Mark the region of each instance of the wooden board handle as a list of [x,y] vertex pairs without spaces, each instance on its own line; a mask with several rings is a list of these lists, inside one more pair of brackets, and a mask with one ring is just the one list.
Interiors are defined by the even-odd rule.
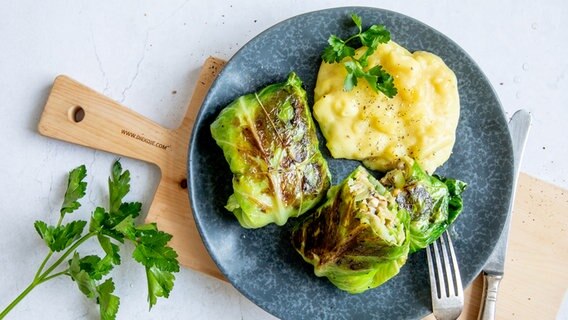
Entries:
[[187,158],[190,135],[196,115],[210,86],[224,65],[224,61],[210,56],[204,64],[181,126],[174,130],[169,130],[83,85],[65,76],[59,76],[55,80],[37,128],[41,134],[65,141],[153,163],[160,168],[162,176],[146,218],[146,222],[156,222],[161,230],[173,235],[170,245],[179,253],[178,260],[182,265],[224,280],[223,276],[209,255],[201,239],[192,216],[187,189]]
[[42,135],[125,156],[150,162],[162,167],[173,154],[173,149],[178,147],[174,142],[171,131],[150,120],[70,78],[62,75],[56,78],[39,123],[38,130]]

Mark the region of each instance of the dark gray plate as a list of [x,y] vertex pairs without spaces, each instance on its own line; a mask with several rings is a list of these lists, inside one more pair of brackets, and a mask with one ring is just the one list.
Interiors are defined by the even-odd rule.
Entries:
[[[485,76],[472,59],[454,42],[421,22],[394,12],[373,8],[350,7],[330,9],[300,15],[277,24],[250,41],[230,60],[211,88],[197,117],[191,141],[189,160],[190,197],[196,222],[205,244],[221,271],[238,290],[259,306],[278,317],[288,319],[364,319],[371,318],[394,319],[421,318],[431,311],[430,293],[425,255],[424,251],[413,254],[398,275],[380,287],[358,295],[351,295],[337,289],[324,278],[314,276],[312,269],[292,248],[289,241],[291,220],[285,227],[270,226],[256,230],[248,230],[241,228],[234,217],[224,209],[228,196],[232,193],[231,174],[221,151],[212,139],[209,127],[221,109],[240,95],[255,91],[270,83],[283,81],[291,70],[297,72],[303,81],[311,104],[321,53],[331,33],[344,37],[355,32],[350,22],[350,13],[356,13],[362,16],[364,24],[384,23],[391,32],[393,40],[411,50],[426,50],[439,55],[457,75],[462,109],[454,152],[450,159],[437,173],[461,179],[469,183],[469,188],[464,195],[465,209],[454,225],[454,243],[464,285],[469,284],[479,272],[492,250],[501,232],[510,200],[513,161],[511,144],[506,121],[498,99]],[[329,162],[335,185],[357,166],[359,162],[331,159],[320,135],[322,149]]]

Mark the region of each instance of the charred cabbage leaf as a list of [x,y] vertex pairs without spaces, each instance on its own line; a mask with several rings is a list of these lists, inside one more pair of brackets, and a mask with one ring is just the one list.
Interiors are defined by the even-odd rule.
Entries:
[[458,216],[463,207],[461,194],[466,188],[466,183],[459,180],[428,175],[417,162],[409,158],[404,158],[399,164],[399,168],[390,171],[381,179],[381,183],[388,188],[391,193],[396,196],[396,201],[400,207],[406,209],[410,215],[410,254],[426,247],[438,238]]
[[316,275],[327,277],[337,287],[351,293],[359,293],[371,288],[377,287],[397,274],[406,261],[409,250],[408,231],[409,216],[405,209],[399,209],[394,196],[362,167],[358,167],[340,184],[332,187],[327,194],[327,200],[312,214],[303,219],[292,231],[292,244],[302,256],[304,260],[312,264]]
[[330,173],[326,162],[319,150],[315,127],[307,102],[306,93],[301,86],[302,82],[295,73],[291,73],[286,82],[269,85],[257,93],[248,94],[240,97],[223,109],[211,126],[211,133],[216,142],[221,148],[234,176],[232,181],[234,192],[229,198],[226,208],[234,214],[244,228],[259,228],[271,223],[279,225],[285,224],[288,218],[299,216],[317,204],[330,186]]

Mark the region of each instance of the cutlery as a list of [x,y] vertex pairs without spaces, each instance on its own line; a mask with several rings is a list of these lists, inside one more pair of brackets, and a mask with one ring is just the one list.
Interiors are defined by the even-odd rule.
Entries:
[[516,188],[521,161],[531,122],[531,114],[525,110],[518,110],[512,117],[509,123],[509,130],[511,135],[512,141],[514,160],[514,172],[509,209],[503,230],[495,248],[482,271],[484,280],[483,294],[478,319],[483,320],[495,319],[495,315],[498,289],[500,282],[503,277],[509,231],[511,220],[513,203],[515,198]]
[[426,249],[430,278],[433,313],[436,319],[441,320],[455,320],[461,314],[464,304],[464,296],[460,274],[455,254],[449,233],[446,231]]

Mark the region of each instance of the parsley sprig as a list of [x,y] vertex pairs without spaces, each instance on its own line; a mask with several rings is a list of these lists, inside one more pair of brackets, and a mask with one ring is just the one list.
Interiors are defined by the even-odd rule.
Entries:
[[[358,29],[358,33],[344,40],[335,35],[331,35],[328,40],[329,45],[324,50],[321,57],[324,62],[331,63],[338,63],[342,61],[346,58],[350,58],[343,63],[347,71],[347,75],[344,82],[344,88],[347,92],[351,90],[357,85],[359,77],[365,79],[371,88],[376,92],[381,92],[390,98],[394,97],[397,93],[397,89],[394,85],[394,78],[379,65],[368,67],[368,57],[373,54],[381,43],[387,43],[390,39],[390,32],[382,25],[373,25],[363,32],[362,23],[362,17],[352,13],[351,17]],[[355,48],[349,45],[349,43],[357,40],[366,48],[365,52],[358,58],[355,57]]]
[[[114,281],[109,277],[104,279],[116,265],[120,264],[119,244],[129,242],[134,245],[133,259],[145,266],[148,288],[148,300],[150,308],[156,304],[158,297],[168,297],[173,287],[175,278],[173,273],[180,271],[176,251],[167,245],[172,236],[158,229],[155,223],[138,225],[135,221],[141,210],[141,202],[122,202],[130,190],[130,172],[122,170],[121,162],[117,161],[113,165],[108,183],[109,193],[109,210],[98,206],[92,213],[87,232],[83,233],[88,221],[78,220],[63,224],[63,220],[67,215],[75,212],[82,205],[78,202],[85,195],[87,184],[84,180],[86,176],[86,169],[84,165],[75,168],[69,174],[67,188],[59,215],[59,219],[56,225],[49,225],[42,221],[35,221],[34,227],[47,246],[49,251],[36,273],[31,284],[0,313],[0,319],[4,318],[31,290],[40,284],[60,276],[68,276],[76,283],[80,291],[99,305],[101,319],[115,319],[120,303],[119,297],[113,294],[115,289]],[[77,250],[80,245],[92,238],[96,238],[105,255],[81,255]],[[62,252],[60,257],[48,266],[54,254]]]

